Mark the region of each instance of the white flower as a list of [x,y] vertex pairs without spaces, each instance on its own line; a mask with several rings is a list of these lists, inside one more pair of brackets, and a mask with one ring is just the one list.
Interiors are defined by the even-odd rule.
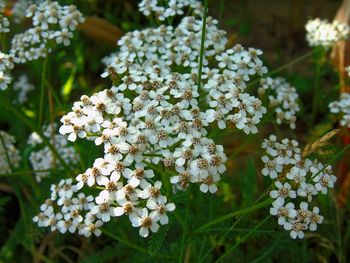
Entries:
[[[166,213],[167,212],[171,212],[175,210],[175,204],[173,203],[167,203],[167,199],[166,197],[161,195],[162,196],[158,196],[157,199],[148,199],[146,207],[151,210],[154,210],[159,218],[159,221],[161,225],[164,225],[169,223],[169,219]],[[153,213],[152,211],[151,215]]]
[[292,198],[296,198],[296,192],[293,190],[292,189],[291,185],[287,182],[283,184],[280,182],[278,181],[274,183],[277,188],[277,190],[274,190],[270,191],[270,196],[275,199],[276,199],[276,201],[279,205],[284,203],[284,200],[288,197]]
[[350,128],[350,94],[346,93],[342,93],[339,100],[337,101],[335,101],[329,104],[330,112],[336,114],[340,114],[342,117],[340,122],[341,126],[344,126]]
[[270,209],[270,214],[278,217],[278,224],[280,225],[284,225],[288,220],[296,218],[297,212],[294,208],[294,204],[290,202],[285,205],[282,205],[284,204],[276,201],[278,200],[276,200],[271,204],[273,205]]
[[310,231],[316,231],[317,229],[317,224],[321,224],[323,221],[324,217],[320,215],[319,214],[319,209],[318,207],[314,207],[309,217],[310,222],[309,227]]
[[276,179],[279,173],[282,172],[283,167],[282,165],[277,163],[275,159],[270,160],[267,155],[266,157],[266,155],[262,157],[262,161],[265,163],[265,167],[262,169],[262,173],[264,176],[268,176],[272,179]]
[[143,237],[147,237],[149,234],[150,229],[153,233],[157,232],[159,228],[159,224],[157,222],[159,221],[159,217],[158,213],[149,213],[147,208],[143,208],[139,210],[137,214],[131,216],[130,219],[133,227],[140,227],[139,234]]
[[94,199],[97,205],[91,208],[91,213],[104,222],[106,222],[110,221],[111,216],[115,216],[114,210],[111,206],[112,199],[111,201],[110,196],[106,196],[105,194],[100,195]]
[[209,191],[210,193],[214,193],[217,192],[218,189],[216,184],[214,184],[220,180],[220,176],[217,174],[213,175],[209,175],[203,179],[202,178],[202,182],[200,186],[200,191],[204,193],[206,193]]

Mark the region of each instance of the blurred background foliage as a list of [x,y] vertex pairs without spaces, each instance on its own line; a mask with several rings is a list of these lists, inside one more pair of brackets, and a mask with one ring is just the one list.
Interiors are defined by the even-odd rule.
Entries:
[[[258,136],[242,136],[238,131],[223,142],[227,147],[229,176],[222,180],[219,193],[214,196],[204,195],[194,188],[186,193],[180,193],[175,201],[180,214],[189,209],[187,240],[184,252],[184,262],[213,262],[235,244],[240,244],[225,260],[231,262],[349,262],[349,203],[339,204],[336,191],[319,199],[326,220],[317,233],[307,235],[304,240],[291,240],[288,233],[280,229],[274,220],[270,220],[243,243],[246,234],[268,215],[268,207],[242,217],[235,216],[219,224],[197,231],[199,227],[214,219],[234,211],[253,205],[270,184],[260,174],[260,144],[264,137],[272,132],[309,142],[336,126],[336,122],[328,114],[328,103],[338,98],[338,78],[333,69],[320,58],[315,57],[287,67],[280,75],[293,84],[300,94],[303,107],[295,134],[269,124]],[[107,224],[103,235],[98,238],[85,238],[69,234],[63,235],[38,228],[31,220],[38,211],[39,206],[49,194],[50,185],[66,175],[57,169],[48,179],[38,184],[31,173],[0,178],[0,262],[75,262],[93,263],[112,262],[177,262],[183,243],[182,231],[175,220],[149,239],[140,239],[136,229],[131,228],[126,219],[120,219],[116,222]],[[54,112],[57,120],[72,107],[72,103],[84,94],[90,95],[100,90],[110,87],[110,82],[99,77],[103,70],[102,58],[116,51],[116,40],[125,32],[150,26],[149,22],[138,12],[136,0],[67,0],[58,2],[62,4],[74,4],[88,19],[76,34],[71,46],[59,49],[49,57],[48,81],[57,94]],[[310,51],[306,44],[304,25],[310,17],[333,18],[341,2],[337,0],[225,0],[209,1],[209,14],[218,19],[221,27],[226,30],[232,42],[263,49],[266,64],[271,71]],[[0,128],[16,136],[18,149],[22,149],[22,172],[31,170],[28,158],[30,151],[26,144],[30,130],[15,116],[0,105]],[[16,74],[26,72],[37,89],[31,93],[29,104],[21,108],[29,119],[35,120],[35,109],[39,103],[39,91],[42,60],[16,68]],[[102,151],[89,142],[79,141],[73,144],[82,157],[81,165],[73,168],[78,172],[87,168]],[[310,97],[316,84],[319,90],[318,109],[314,120],[309,119],[311,108]],[[322,154],[326,161],[342,146],[339,140],[338,145],[326,148]],[[312,60],[320,64],[320,70],[315,73]],[[14,30],[20,32],[26,25],[25,21]],[[47,123],[51,117],[48,108],[44,116]],[[225,240],[221,240],[222,235],[229,230]]]

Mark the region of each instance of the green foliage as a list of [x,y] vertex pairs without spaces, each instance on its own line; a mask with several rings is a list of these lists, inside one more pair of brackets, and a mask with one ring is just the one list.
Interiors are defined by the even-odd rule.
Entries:
[[[288,48],[290,43],[299,38],[304,39],[304,32],[296,37],[283,35],[282,44],[275,45],[265,58],[270,64],[271,72],[286,77],[298,91],[302,108],[298,117],[297,130],[292,132],[286,127],[279,127],[267,117],[261,132],[256,136],[230,131],[226,133],[217,130],[209,135],[227,147],[228,165],[227,174],[219,184],[219,192],[214,195],[205,195],[191,185],[188,191],[178,191],[173,195],[174,190],[170,184],[163,184],[170,194],[169,200],[177,205],[168,225],[160,227],[159,231],[145,240],[138,236],[137,229],[131,227],[128,218],[115,219],[108,226],[104,226],[102,236],[98,238],[84,238],[69,234],[50,234],[49,230],[39,229],[32,221],[33,216],[39,212],[39,206],[49,195],[50,185],[63,178],[72,178],[86,170],[103,151],[103,147],[96,147],[93,142],[81,140],[74,143],[74,147],[81,158],[78,167],[72,167],[61,160],[63,168],[52,170],[48,179],[36,183],[28,157],[35,148],[27,144],[28,135],[33,132],[43,133],[38,122],[41,113],[43,123],[57,122],[83,94],[89,95],[109,87],[109,81],[99,78],[103,69],[102,58],[116,51],[115,47],[80,32],[75,35],[71,46],[58,49],[48,60],[46,79],[42,77],[43,59],[19,67],[19,72],[26,72],[35,87],[27,104],[19,105],[12,103],[16,95],[12,90],[0,91],[0,128],[16,136],[22,159],[20,167],[0,178],[0,262],[69,262],[92,263],[125,262],[214,262],[227,253],[222,262],[281,263],[336,262],[344,263],[349,261],[350,234],[349,203],[342,207],[337,204],[338,190],[331,192],[330,196],[322,196],[316,201],[326,219],[318,232],[310,234],[303,241],[294,241],[271,219],[259,225],[268,214],[270,202],[266,193],[269,183],[260,173],[262,167],[260,145],[264,137],[272,133],[283,135],[309,142],[337,126],[338,118],[329,114],[327,104],[339,97],[338,75],[326,61],[324,52],[307,54],[300,60],[304,46],[297,45],[293,48]],[[74,4],[86,15],[97,16],[120,28],[124,32],[147,27],[151,24],[136,11],[137,1],[64,0],[59,3]],[[220,23],[233,35],[246,39],[246,46],[259,46],[271,40],[270,36],[256,43],[250,43],[257,26],[251,14],[245,14],[249,0],[233,4],[229,1],[220,0],[220,8],[215,1],[209,1],[210,12],[216,12],[224,18]],[[336,145],[328,145],[311,156],[327,163],[344,161],[345,165],[349,165],[348,157],[338,141]],[[52,116],[47,102],[48,91],[52,92],[54,107]],[[258,84],[254,79],[248,89],[256,95]],[[242,20],[230,12],[236,8],[245,15]],[[46,137],[43,143],[55,152],[55,148]],[[166,180],[172,175],[167,172],[159,171]],[[282,23],[284,35],[289,27]],[[43,98],[39,92],[43,84]],[[17,25],[20,30],[26,25]],[[86,192],[94,193],[95,189],[91,189]],[[38,110],[42,101],[42,111]],[[205,54],[204,45],[201,54]],[[292,55],[286,58],[289,51]],[[274,34],[273,28],[268,28]]]
[[160,228],[160,230],[156,233],[151,236],[149,240],[149,244],[148,248],[150,255],[155,256],[161,248],[168,233],[169,228],[169,224],[165,226]]

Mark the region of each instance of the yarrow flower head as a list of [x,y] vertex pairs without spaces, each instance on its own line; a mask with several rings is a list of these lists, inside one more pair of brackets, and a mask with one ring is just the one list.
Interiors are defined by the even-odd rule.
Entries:
[[10,31],[9,28],[10,23],[7,17],[3,16],[3,14],[0,14],[0,33],[8,33]]
[[346,93],[342,93],[340,96],[340,100],[339,101],[335,101],[329,104],[330,112],[336,114],[340,114],[341,116],[340,125],[346,127],[350,128],[350,94]]
[[262,175],[270,177],[273,181],[274,189],[270,191],[270,197],[274,200],[270,209],[270,214],[278,217],[278,224],[282,226],[286,230],[290,231],[291,238],[295,239],[304,237],[304,232],[308,230],[312,231],[316,231],[317,225],[322,223],[324,217],[319,214],[319,208],[316,206],[311,207],[314,197],[321,193],[326,195],[329,188],[333,188],[336,178],[332,172],[332,167],[329,165],[325,166],[316,159],[314,160],[307,158],[302,154],[297,141],[284,138],[282,141],[277,141],[276,135],[272,135],[263,141],[262,148],[267,152],[262,158],[265,167],[262,170]]
[[0,131],[0,168],[3,174],[4,173],[8,173],[12,172],[11,168],[15,168],[19,166],[21,159],[20,153],[15,146],[16,140],[15,142],[15,138],[11,135],[3,131]]
[[350,30],[348,25],[335,20],[331,23],[326,20],[322,20],[318,18],[309,20],[305,26],[307,32],[306,39],[310,47],[321,46],[326,48],[330,48],[332,46],[337,42],[341,40],[347,39],[349,36]]
[[12,56],[8,55],[4,53],[0,52],[0,90],[5,90],[11,82],[11,80],[10,71],[13,69],[14,65]]
[[32,18],[32,27],[27,30],[23,33],[18,34],[13,37],[11,44],[11,49],[10,53],[15,59],[17,63],[24,63],[28,61],[35,60],[41,57],[45,57],[47,53],[51,52],[51,48],[56,44],[62,44],[66,46],[70,44],[70,40],[73,36],[73,32],[76,28],[78,24],[85,20],[79,10],[74,6],[62,6],[57,3],[59,2],[44,1],[36,6],[36,4],[30,5],[26,11],[25,16],[28,18]]
[[139,8],[140,12],[144,14],[145,16],[149,16],[154,15],[157,20],[163,21],[167,19],[171,18],[177,15],[184,15],[187,11],[192,9],[197,15],[201,14],[202,6],[199,1],[195,0],[170,0],[165,2],[158,0],[142,0],[139,4]]
[[298,102],[299,95],[294,87],[283,78],[277,78],[273,79],[269,77],[260,80],[261,87],[259,90],[259,95],[263,96],[267,95],[269,102],[269,107],[274,109],[276,116],[276,120],[278,124],[284,123],[285,122],[289,124],[291,129],[295,129],[296,125],[295,124],[297,118],[296,114],[300,109]]
[[[50,174],[50,171],[45,172],[45,170],[50,170],[56,168],[60,168],[60,163],[56,160],[55,156],[52,152],[48,146],[43,146],[43,141],[37,133],[32,133],[28,140],[28,144],[35,148],[29,155],[29,159],[34,171],[36,170],[39,172],[35,172],[35,179],[39,182]],[[73,166],[77,164],[79,160],[79,156],[76,152],[73,147],[68,145],[66,138],[60,134],[56,134],[55,129],[56,125],[49,125],[46,127],[44,127],[44,137],[50,138],[50,142],[57,149],[58,153],[66,163]]]
[[[225,32],[217,28],[217,20],[207,17],[207,34],[204,42],[205,48],[202,73],[199,80],[198,63],[201,49],[202,19],[198,10],[192,10],[188,16],[183,17],[175,27],[162,25],[157,28],[138,30],[128,33],[118,41],[119,51],[104,59],[106,70],[101,76],[111,78],[113,86],[90,96],[82,96],[80,100],[74,103],[72,110],[61,118],[60,133],[68,136],[68,140],[74,141],[79,138],[93,141],[99,147],[103,147],[104,155],[96,159],[91,167],[76,177],[77,187],[82,190],[87,187],[100,191],[95,198],[95,204],[90,213],[103,222],[109,222],[113,217],[128,216],[133,227],[137,227],[141,236],[146,237],[152,232],[157,232],[160,225],[168,224],[168,214],[174,211],[175,205],[169,202],[162,185],[161,174],[165,174],[172,185],[174,192],[186,190],[190,184],[197,184],[202,193],[214,193],[218,191],[218,183],[226,170],[224,148],[209,137],[209,132],[214,129],[239,128],[247,134],[258,132],[257,126],[266,110],[259,99],[246,92],[247,82],[253,77],[262,75],[268,71],[260,59],[261,51],[253,48],[244,49],[240,44],[226,50],[226,40]],[[202,84],[199,90],[198,80]],[[168,1],[178,3],[182,1]]]

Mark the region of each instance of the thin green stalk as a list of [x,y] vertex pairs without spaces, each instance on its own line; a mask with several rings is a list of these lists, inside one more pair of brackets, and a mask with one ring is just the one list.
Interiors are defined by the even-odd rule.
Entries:
[[[55,102],[58,106],[59,109],[62,109],[63,108],[62,103],[60,100],[60,99],[57,93],[49,81],[45,78],[45,83],[46,87],[48,87],[50,91],[51,91],[53,96],[55,100]],[[36,63],[32,63],[33,67],[35,70],[37,74],[41,74],[41,72],[39,68],[37,67]]]
[[241,244],[245,242],[252,234],[268,221],[271,217],[271,215],[269,215],[246,234],[243,238],[238,240],[235,244],[234,246],[233,246],[229,249],[218,259],[214,262],[216,263],[220,262],[236,248]]
[[224,20],[222,18],[223,16],[225,4],[225,0],[221,0],[220,2],[219,13],[219,19],[217,20],[222,21]]
[[11,170],[12,172],[14,169],[14,168],[10,159],[10,156],[9,156],[5,141],[1,132],[0,130],[0,137],[1,143],[3,147],[5,154],[5,156]]
[[181,243],[179,258],[179,263],[181,263],[183,258],[185,247],[187,237],[188,233],[188,224],[189,206],[189,198],[188,198],[186,206],[185,216],[183,232]]
[[40,98],[39,115],[39,126],[41,126],[43,122],[44,106],[45,88],[46,73],[47,69],[48,59],[48,54],[46,54],[43,65],[41,76],[41,81]]
[[321,65],[317,62],[316,61],[315,72],[314,82],[313,89],[313,96],[311,114],[311,120],[310,124],[312,125],[315,121],[317,112],[318,105],[318,101],[319,95],[318,97],[319,92],[321,76]]
[[[220,242],[224,242],[224,240],[228,234],[229,234],[248,213],[249,212],[243,213],[231,226],[221,237],[220,240]],[[256,200],[254,205],[253,206],[260,204],[261,203],[258,203],[267,193],[269,190],[271,186],[271,184],[262,195]],[[208,250],[206,254],[201,258],[199,262],[203,262],[206,257],[212,252],[213,248],[212,246],[212,248]],[[273,202],[272,201],[272,199],[269,199],[269,203]],[[250,209],[248,208],[246,209],[241,209],[244,210]]]
[[330,165],[334,162],[345,152],[350,148],[350,144],[349,144],[345,147],[333,157],[330,161],[325,164],[321,170],[311,177],[314,178],[323,172],[326,168],[326,167]]
[[[313,50],[309,52],[308,52],[303,55],[292,60],[286,64],[283,65],[265,75],[264,77],[270,77],[284,70],[285,69],[310,57],[316,53],[320,52],[320,50]],[[249,84],[248,87],[251,87],[259,83],[260,79],[256,79]]]
[[65,161],[60,155],[53,145],[50,142],[44,135],[41,129],[42,128],[39,128],[31,121],[16,107],[15,107],[2,96],[0,96],[0,105],[1,105],[6,108],[13,113],[26,125],[33,131],[37,133],[41,138],[42,139],[44,144],[47,145],[52,152],[60,162],[65,170],[69,172],[71,175],[72,171],[69,166]]
[[198,79],[198,90],[202,89],[201,88],[202,76],[202,72],[205,47],[204,44],[205,44],[206,30],[206,22],[208,10],[208,0],[204,0],[204,9],[203,16],[202,31],[201,40],[200,55],[199,60]]
[[253,212],[269,205],[272,203],[272,198],[271,200],[270,198],[265,200],[250,207],[235,211],[220,217],[209,222],[201,226],[193,232],[197,233],[200,232],[205,229],[213,225],[215,225],[222,222],[232,218],[235,217],[248,214],[249,213]]
[[[105,229],[101,229],[104,234],[117,241],[129,247],[142,253],[150,255],[148,250],[133,243],[126,239],[120,237],[116,235]],[[158,253],[153,257],[165,258],[170,259],[174,258],[172,256],[163,254]]]

